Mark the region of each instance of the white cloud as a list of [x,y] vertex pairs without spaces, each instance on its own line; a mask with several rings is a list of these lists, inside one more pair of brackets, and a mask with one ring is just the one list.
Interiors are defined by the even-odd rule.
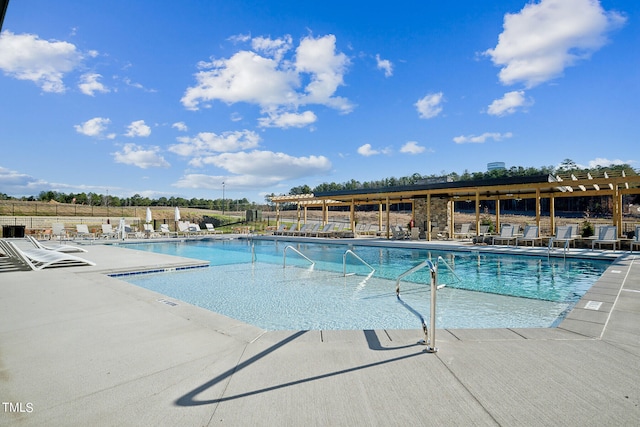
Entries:
[[153,146],[147,148],[134,144],[130,143],[124,145],[122,151],[113,153],[114,159],[117,163],[132,165],[144,169],[152,167],[170,167],[169,163],[159,154],[160,148]]
[[232,175],[227,176],[199,174],[187,174],[173,185],[180,188],[193,188],[220,189],[223,180],[227,188],[242,189],[253,189],[268,188],[283,181],[328,173],[331,168],[331,162],[323,156],[294,157],[283,153],[256,150],[249,152],[225,153],[203,159],[203,163],[213,165],[226,170]]
[[367,157],[379,154],[381,153],[377,150],[374,150],[371,145],[367,143],[359,147],[358,146],[357,152],[361,155]]
[[175,122],[177,123],[173,123],[171,127],[176,129],[179,131],[185,132],[189,130],[188,129],[187,125],[183,122]]
[[624,23],[626,18],[615,12],[605,12],[597,0],[542,0],[538,2],[530,2],[518,13],[504,15],[503,31],[499,37],[497,46],[483,52],[490,57],[495,65],[502,67],[499,73],[499,80],[507,86],[521,81],[529,88],[561,75],[566,67],[574,65],[578,60],[587,58],[607,42],[606,33]]
[[442,109],[441,103],[443,102],[443,92],[428,94],[424,97],[418,100],[415,105],[419,114],[420,118],[427,119],[435,117],[441,113]]
[[604,158],[597,158],[588,162],[588,167],[591,168],[603,167],[607,167],[615,165],[630,164],[637,163],[633,160],[621,160],[619,159],[611,160]]
[[[242,50],[225,59],[214,59],[209,62],[199,62],[200,71],[195,74],[196,85],[186,89],[181,101],[185,108],[193,110],[208,106],[210,102],[218,100],[230,104],[244,102],[260,106],[264,114],[274,110],[295,114],[298,107],[302,105],[322,105],[331,107],[345,113],[353,110],[353,105],[346,99],[335,95],[338,87],[344,84],[343,77],[349,64],[349,60],[346,55],[336,52],[335,36],[328,35],[320,38],[307,37],[301,40],[292,58],[293,47],[290,35],[277,39],[258,37],[251,39],[253,51]],[[276,124],[271,118],[265,118],[267,123]],[[246,41],[243,37],[236,41]],[[311,117],[305,113],[304,119]],[[283,124],[287,126],[289,122],[285,120]],[[303,81],[309,82],[303,87]]]
[[333,96],[338,87],[343,84],[343,76],[349,64],[349,60],[345,54],[335,52],[336,48],[335,44],[336,40],[335,35],[328,35],[320,38],[307,37],[302,40],[296,51],[295,69],[300,73],[309,73],[311,81],[305,88],[306,95],[302,96],[300,101],[303,105],[311,103],[329,106],[345,112],[350,112],[353,108],[350,102],[344,98]]
[[115,139],[115,134],[111,133],[106,135],[104,133],[111,122],[108,118],[97,117],[92,119],[88,120],[80,125],[74,125],[74,127],[78,133],[88,136],[99,138]]
[[389,77],[393,75],[393,65],[390,61],[385,59],[381,59],[380,55],[376,53],[376,56],[377,68],[384,71],[385,77]]
[[16,197],[37,195],[40,191],[79,192],[100,192],[104,191],[104,186],[94,186],[83,184],[69,184],[50,182],[22,173],[5,168],[0,166],[0,187],[3,193]]
[[252,131],[245,130],[241,131],[225,132],[220,135],[210,132],[205,132],[199,133],[194,137],[180,137],[176,139],[181,143],[169,146],[169,151],[185,157],[192,156],[203,156],[216,153],[231,151],[237,151],[255,148],[259,145],[260,139],[259,135]]
[[280,62],[287,51],[291,50],[292,46],[292,38],[289,34],[282,38],[274,39],[262,37],[257,37],[251,40],[252,48],[257,52],[261,52],[268,56],[273,57],[278,62]]
[[422,146],[418,145],[419,144],[415,141],[409,141],[403,145],[400,150],[401,153],[414,154],[419,154],[423,152],[425,152],[426,148]]
[[371,145],[372,144],[366,143],[368,144],[364,144],[357,149],[358,154],[367,157],[375,155],[384,154],[389,154],[393,151],[388,147],[380,149],[373,149]]
[[297,75],[293,72],[278,69],[278,64],[275,60],[262,57],[253,52],[245,51],[240,51],[228,59],[214,60],[209,63],[199,63],[200,68],[204,70],[196,74],[197,85],[187,89],[181,101],[187,109],[196,110],[204,103],[215,100],[231,104],[238,102],[246,102],[264,106],[294,104],[297,98],[294,88],[299,84]]
[[0,69],[8,76],[21,80],[28,80],[33,82],[45,92],[62,93],[66,90],[63,80],[64,75],[78,67],[82,59],[82,55],[73,44],[61,41],[46,41],[33,34],[23,34],[17,35],[9,31],[3,31],[0,35]]
[[78,86],[82,93],[90,96],[94,96],[95,92],[108,93],[110,90],[97,80],[103,77],[102,75],[95,73],[88,73],[83,75],[82,75],[80,79],[81,81]]
[[125,136],[130,137],[148,137],[151,133],[151,128],[145,124],[144,120],[133,121],[128,127],[128,130]]
[[504,139],[510,138],[514,135],[510,132],[504,133],[487,133],[489,132],[476,136],[477,135],[462,136],[454,137],[453,140],[456,144],[473,143],[483,143],[490,139],[496,141],[500,141]]
[[503,98],[494,100],[488,107],[487,114],[497,116],[502,116],[515,113],[518,108],[532,105],[534,101],[527,101],[525,98],[525,91],[513,91],[504,94]]
[[260,127],[273,127],[285,129],[291,127],[301,128],[313,123],[317,120],[317,116],[311,111],[306,111],[302,113],[284,112],[286,113],[270,113],[268,117],[263,117],[258,120]]

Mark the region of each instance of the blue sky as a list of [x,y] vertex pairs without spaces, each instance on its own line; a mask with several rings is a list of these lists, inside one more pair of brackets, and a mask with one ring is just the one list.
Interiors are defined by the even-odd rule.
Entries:
[[555,166],[568,157],[584,167],[626,162],[639,169],[640,103],[640,3],[635,0],[526,0],[435,2],[398,1],[383,5],[368,2],[230,1],[86,1],[11,0],[0,37],[0,191],[13,196],[36,195],[41,191],[92,192],[122,196],[222,198],[223,181],[227,198],[243,198],[262,203],[265,193],[287,193],[293,186],[357,180],[364,181],[412,175],[486,170],[487,162],[502,161],[510,166]]

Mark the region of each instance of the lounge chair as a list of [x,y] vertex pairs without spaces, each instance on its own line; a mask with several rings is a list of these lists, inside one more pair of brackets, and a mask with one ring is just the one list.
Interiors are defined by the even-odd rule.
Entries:
[[76,232],[74,238],[95,238],[95,234],[90,232],[87,225],[85,224],[77,224],[76,227]]
[[316,237],[330,237],[333,232],[334,227],[335,229],[335,224],[333,223],[328,223],[321,229],[316,232]]
[[62,245],[62,244],[54,246],[46,246],[42,244],[42,243],[32,236],[28,235],[27,234],[26,239],[28,240],[38,249],[48,250],[67,253],[74,252],[87,252],[87,250],[79,247],[68,245]]
[[507,241],[507,246],[512,240],[515,242],[517,238],[514,234],[514,227],[511,225],[504,225],[501,227],[501,231],[500,235],[495,236],[494,235],[492,239],[492,243],[494,246],[496,241],[502,242],[503,241]]
[[530,241],[534,247],[536,241],[542,241],[542,239],[539,235],[539,227],[537,226],[527,225],[524,230],[523,235],[516,238],[516,247],[520,241],[525,242],[525,244]]
[[207,231],[212,234],[216,234],[221,233],[223,232],[220,230],[216,230],[213,224],[211,223],[205,223],[206,231]]
[[284,224],[282,223],[277,229],[273,231],[273,235],[282,235],[286,229],[286,224]]
[[170,230],[168,224],[161,224],[160,227],[159,233],[163,234],[163,235],[171,237],[172,235],[176,237],[178,236],[178,233]]
[[606,226],[601,228],[600,227],[598,238],[592,242],[592,250],[594,249],[596,242],[601,250],[601,244],[612,244],[614,252],[616,248],[616,243],[619,243],[620,241],[617,235],[617,226]]
[[102,233],[99,237],[110,238],[117,238],[117,236],[116,232],[111,224],[102,224]]
[[472,234],[470,230],[472,224],[468,223],[463,223],[459,232],[454,232],[454,238],[459,236],[463,239],[469,238]]
[[191,225],[189,222],[185,222],[179,221],[178,224],[178,233],[180,233],[187,237],[193,235],[194,233],[195,232],[191,230]]
[[60,241],[64,240],[68,235],[63,223],[53,223],[52,226],[52,234],[55,238],[57,236]]
[[289,229],[285,229],[282,231],[282,235],[292,235],[296,232],[297,228],[297,223],[293,223]]
[[636,226],[635,231],[634,239],[630,242],[630,249],[632,253],[633,251],[633,249],[636,245],[640,247],[640,226]]
[[0,239],[0,249],[16,263],[22,264],[25,269],[28,268],[32,270],[40,270],[47,268],[75,266],[92,266],[97,264],[71,254],[41,249],[25,250],[21,250],[12,242]]
[[312,236],[315,234],[316,234],[320,227],[320,223],[317,223],[312,226],[306,228],[304,234],[306,236]]
[[575,239],[573,236],[572,226],[557,226],[555,236],[550,239],[549,246],[554,246],[556,242],[562,242],[565,246],[569,247],[573,241],[575,247]]

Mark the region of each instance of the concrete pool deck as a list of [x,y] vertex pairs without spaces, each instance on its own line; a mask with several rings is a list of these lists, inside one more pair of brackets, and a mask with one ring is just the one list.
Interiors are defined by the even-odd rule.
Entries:
[[557,329],[438,329],[436,336],[437,354],[425,353],[417,341],[423,336],[420,330],[312,331],[267,331],[109,277],[104,273],[200,265],[198,261],[107,245],[86,245],[87,253],[78,254],[97,266],[0,273],[0,425],[410,425],[637,425],[640,419],[640,257],[619,251],[614,262]]

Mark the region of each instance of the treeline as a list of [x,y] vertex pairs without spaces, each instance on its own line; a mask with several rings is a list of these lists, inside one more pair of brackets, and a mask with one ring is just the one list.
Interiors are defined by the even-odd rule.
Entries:
[[32,196],[19,198],[10,197],[3,193],[0,193],[0,200],[12,200],[29,201],[50,202],[52,201],[60,203],[94,206],[125,207],[135,206],[140,207],[155,206],[201,208],[215,210],[238,210],[257,209],[258,207],[255,202],[250,202],[247,198],[237,199],[203,199],[195,198],[187,199],[179,197],[161,197],[157,199],[152,199],[136,194],[130,197],[122,198],[117,196],[94,193],[64,193],[53,191],[41,191],[37,197]]
[[616,165],[604,167],[580,168],[570,159],[565,159],[558,167],[550,166],[544,166],[539,168],[516,166],[506,169],[493,170],[484,172],[470,172],[466,170],[461,174],[454,172],[448,173],[444,171],[440,174],[424,175],[417,173],[407,176],[398,178],[392,177],[379,180],[361,182],[354,179],[341,183],[323,183],[313,188],[304,185],[291,188],[288,194],[293,195],[349,190],[406,186],[428,183],[443,182],[451,182],[475,180],[484,180],[500,178],[533,176],[540,175],[574,173],[588,173],[601,175],[603,171],[624,171],[628,174],[637,174],[629,164]]

